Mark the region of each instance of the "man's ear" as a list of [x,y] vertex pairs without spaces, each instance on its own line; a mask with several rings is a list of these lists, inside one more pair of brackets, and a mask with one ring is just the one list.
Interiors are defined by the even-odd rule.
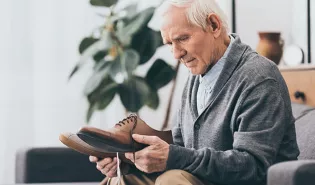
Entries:
[[214,13],[210,13],[207,18],[207,26],[209,31],[213,34],[215,38],[218,38],[220,36],[222,29],[222,25],[219,17]]

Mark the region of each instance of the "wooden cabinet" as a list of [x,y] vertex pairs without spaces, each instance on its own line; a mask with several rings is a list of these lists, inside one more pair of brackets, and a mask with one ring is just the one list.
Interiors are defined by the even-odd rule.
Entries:
[[287,84],[289,90],[290,96],[292,102],[301,103],[303,103],[311,106],[315,106],[315,66],[311,66],[307,65],[306,66],[290,68],[280,68],[281,73],[285,80]]

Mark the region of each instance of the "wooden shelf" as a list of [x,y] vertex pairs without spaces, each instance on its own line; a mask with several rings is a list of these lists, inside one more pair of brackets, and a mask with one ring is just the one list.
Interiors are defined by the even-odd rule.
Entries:
[[283,71],[300,71],[311,70],[315,70],[315,65],[311,65],[306,64],[302,65],[293,67],[285,66],[279,66],[279,70],[282,72]]

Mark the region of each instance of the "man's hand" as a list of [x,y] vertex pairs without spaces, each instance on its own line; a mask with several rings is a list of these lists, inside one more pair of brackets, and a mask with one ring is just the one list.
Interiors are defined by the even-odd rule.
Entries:
[[133,157],[133,153],[126,153],[125,156],[130,160],[134,162],[136,167],[140,170],[147,173],[160,172],[165,170],[169,152],[169,144],[164,141],[158,137],[156,136],[147,136],[143,135],[133,134],[133,139],[138,142],[143,144],[150,145],[149,146],[135,153],[135,162]]
[[117,158],[115,157],[114,159],[110,158],[105,158],[101,160],[100,161],[97,157],[91,156],[89,158],[90,162],[96,163],[96,167],[100,172],[108,177],[115,177],[117,172]]

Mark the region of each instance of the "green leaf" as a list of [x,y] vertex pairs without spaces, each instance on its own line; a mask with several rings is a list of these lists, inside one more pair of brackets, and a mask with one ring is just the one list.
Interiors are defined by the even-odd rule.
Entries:
[[124,67],[125,65],[124,70],[129,74],[131,74],[137,67],[140,60],[140,56],[139,56],[138,52],[132,49],[126,49],[122,54],[121,59],[121,63],[122,63]]
[[109,75],[113,81],[114,79],[114,81],[119,84],[123,83],[123,82],[126,78],[127,74],[125,70],[123,70],[123,65],[121,59],[120,55],[119,57],[118,55],[111,63],[110,69],[109,71]]
[[100,66],[101,69],[96,70],[88,80],[85,86],[84,90],[84,94],[87,95],[93,92],[102,82],[106,76],[108,76],[109,73],[108,72],[110,68],[109,62],[105,62],[103,65],[105,66]]
[[118,86],[119,88],[118,84],[114,83],[110,83],[112,84],[109,84],[102,89],[101,88],[100,95],[100,99],[98,103],[98,110],[102,110],[106,108],[110,103],[113,99],[116,93],[117,91],[118,93]]
[[82,48],[82,53],[79,61],[76,65],[75,67],[70,74],[69,79],[80,69],[82,65],[92,57],[96,55],[97,53],[101,51],[108,50],[112,45],[113,44],[112,41],[110,34],[110,32],[106,31],[105,30],[102,34],[101,38],[97,41],[96,41],[88,47],[84,49]]
[[[99,39],[91,37],[87,37],[85,38],[81,41],[81,42],[79,46],[79,53],[81,54],[89,47],[94,43],[98,41]],[[93,58],[96,62],[102,59],[106,56],[107,52],[105,51],[100,51],[96,53],[93,57]]]
[[109,76],[106,76],[101,82],[101,84],[93,91],[89,94],[86,94],[87,97],[90,104],[94,103],[99,102],[102,97],[101,92],[105,91],[103,89],[110,85],[111,84],[115,83],[114,82]]
[[99,62],[100,60],[104,59],[107,54],[107,52],[105,51],[100,51],[96,53],[93,57],[93,58],[95,62]]
[[146,103],[147,106],[155,110],[158,108],[159,104],[159,99],[157,90],[155,90],[151,89],[151,91],[147,100]]
[[92,116],[96,109],[96,105],[97,104],[94,103],[90,104],[86,115],[86,121],[88,124]]
[[[98,39],[91,37],[87,37],[85,38],[80,42],[79,47],[79,53],[81,54],[89,47],[94,43],[99,40],[100,39]],[[72,70],[70,73],[69,77],[67,78],[69,79],[79,70],[80,66],[79,62]]]
[[102,70],[106,67],[110,67],[107,65],[110,65],[110,62],[103,59],[103,60],[98,61],[100,62],[95,63],[94,68],[93,66],[94,73],[96,73]]
[[[136,2],[131,2],[133,3],[121,6],[116,6],[114,10],[113,9],[113,14],[111,15],[110,20],[116,25],[117,22],[122,22],[120,21],[129,19],[128,20],[132,17],[133,17],[138,13],[137,8],[138,10],[138,3]],[[103,17],[105,17],[104,15]]]
[[80,66],[77,64],[76,65],[72,70],[70,73],[69,77],[67,78],[69,79],[78,71]]
[[102,6],[109,7],[117,3],[119,1],[117,0],[90,0],[90,4],[94,6]]
[[155,53],[158,47],[159,47],[163,44],[162,39],[160,32],[157,32],[147,27],[144,27],[144,28],[134,35],[133,39],[132,37],[131,47],[137,51],[141,57],[140,60],[140,64],[143,64],[150,60],[151,58]]
[[134,50],[132,49],[125,49],[121,55],[121,56],[116,57],[116,58],[112,63],[111,68],[109,73],[113,80],[117,82],[115,83],[122,83],[123,81],[128,79],[128,78],[136,68],[138,65],[140,58],[139,54]]
[[137,112],[142,108],[146,101],[148,97],[150,92],[150,88],[149,87],[143,78],[139,77],[134,77],[120,85],[119,92],[120,98],[125,108],[129,111],[133,112]]
[[84,50],[85,50],[94,43],[99,40],[99,39],[91,37],[87,37],[85,38],[80,42],[79,47],[79,53],[82,54]]
[[128,5],[120,10],[117,11],[120,11],[115,14],[117,14],[122,13],[120,14],[124,14],[124,17],[129,16],[127,17],[132,17],[136,15],[137,13],[138,3],[136,2],[137,3],[132,3]]
[[115,83],[108,77],[106,79],[105,77],[99,87],[94,90],[94,91],[87,95],[87,98],[90,104],[90,105],[94,105],[93,110],[102,110],[106,108],[110,103],[113,99],[116,93],[118,93],[119,87],[119,85]]
[[170,82],[174,77],[176,72],[175,71],[173,68],[164,61],[160,59],[157,59],[151,67],[147,73],[146,77],[145,78],[147,82],[150,86],[151,87],[155,89],[158,89],[164,86]]
[[131,41],[132,36],[135,34],[144,27],[146,27],[151,18],[152,18],[154,11],[155,8],[151,7],[152,8],[148,8],[140,12],[134,16],[130,18],[124,20],[124,26],[121,26],[117,28],[117,36],[121,42],[123,42],[124,45],[129,46]]

